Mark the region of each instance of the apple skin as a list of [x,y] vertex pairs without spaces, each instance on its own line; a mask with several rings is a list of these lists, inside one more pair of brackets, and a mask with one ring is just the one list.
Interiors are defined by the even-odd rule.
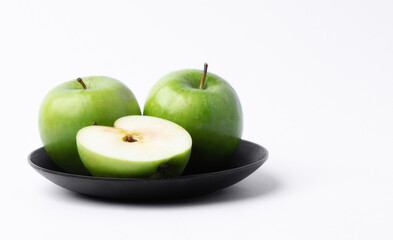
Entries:
[[189,172],[212,171],[224,166],[229,158],[234,154],[240,142],[243,128],[243,120],[241,104],[236,93],[229,83],[217,75],[210,73],[207,74],[205,84],[203,89],[198,89],[203,75],[203,70],[190,70],[182,70],[170,73],[159,80],[153,87],[149,93],[144,108],[144,115],[154,116],[166,119],[176,123],[181,126],[189,132],[192,138],[193,144],[191,156],[186,169]]
[[109,126],[113,126],[115,120],[123,116],[130,115],[140,115],[141,113],[139,105],[132,92],[122,83],[115,79],[103,76],[93,76],[81,78],[87,87],[85,90],[80,83],[75,80],[68,81],[56,87],[47,94],[41,106],[39,113],[39,127],[41,139],[47,152],[53,161],[61,168],[70,173],[81,174],[88,174],[78,155],[76,143],[76,135],[79,130],[86,126],[91,125],[95,122],[100,125]]
[[[94,152],[82,146],[81,144],[77,143],[79,154],[83,161],[84,165],[93,176],[102,177],[125,178],[162,178],[180,176],[187,164],[191,153],[191,148],[182,153],[167,159],[149,162],[128,161],[107,157]],[[165,166],[160,168],[160,165]]]

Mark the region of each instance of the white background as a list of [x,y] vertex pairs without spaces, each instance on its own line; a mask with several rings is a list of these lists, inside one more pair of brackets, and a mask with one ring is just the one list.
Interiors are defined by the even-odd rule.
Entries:
[[[318,1],[312,0],[292,1],[119,1],[4,1],[0,1],[1,150],[0,201],[1,239],[201,239],[392,239],[393,199],[393,2],[389,0]],[[46,93],[58,84],[81,76],[106,75],[122,80],[133,91],[142,107],[149,90],[160,77],[171,71],[186,68],[202,68],[204,62],[209,62],[209,70],[225,78],[236,90],[242,103],[245,118],[243,138],[264,145],[270,152],[270,158],[258,171],[237,185],[205,197],[172,203],[144,204],[105,202],[87,199],[56,186],[39,175],[27,163],[27,154],[41,145],[38,129],[38,109]]]

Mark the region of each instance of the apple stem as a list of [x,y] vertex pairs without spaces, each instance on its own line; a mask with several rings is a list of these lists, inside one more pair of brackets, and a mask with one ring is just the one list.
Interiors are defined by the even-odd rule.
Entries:
[[93,122],[92,126],[93,125],[98,125],[97,122]]
[[77,78],[77,81],[81,84],[84,89],[86,89],[86,86],[82,79],[83,78]]
[[201,83],[200,84],[200,85],[199,89],[203,89],[204,87],[204,85],[207,73],[208,64],[206,63],[204,63],[204,69]]

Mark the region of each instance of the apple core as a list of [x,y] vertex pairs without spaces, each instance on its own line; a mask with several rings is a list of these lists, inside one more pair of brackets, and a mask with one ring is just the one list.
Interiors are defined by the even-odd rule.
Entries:
[[124,137],[123,140],[125,142],[134,142],[138,141],[131,136],[128,135]]

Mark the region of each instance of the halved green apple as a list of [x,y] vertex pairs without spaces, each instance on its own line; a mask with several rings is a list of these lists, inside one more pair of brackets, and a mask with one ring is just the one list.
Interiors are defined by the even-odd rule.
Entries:
[[155,117],[134,115],[123,117],[115,121],[114,127],[98,126],[90,126],[83,128],[78,132],[76,137],[78,152],[84,165],[93,176],[108,177],[150,177],[154,178],[180,176],[188,162],[191,153],[192,141],[190,134],[180,126],[170,121]]

